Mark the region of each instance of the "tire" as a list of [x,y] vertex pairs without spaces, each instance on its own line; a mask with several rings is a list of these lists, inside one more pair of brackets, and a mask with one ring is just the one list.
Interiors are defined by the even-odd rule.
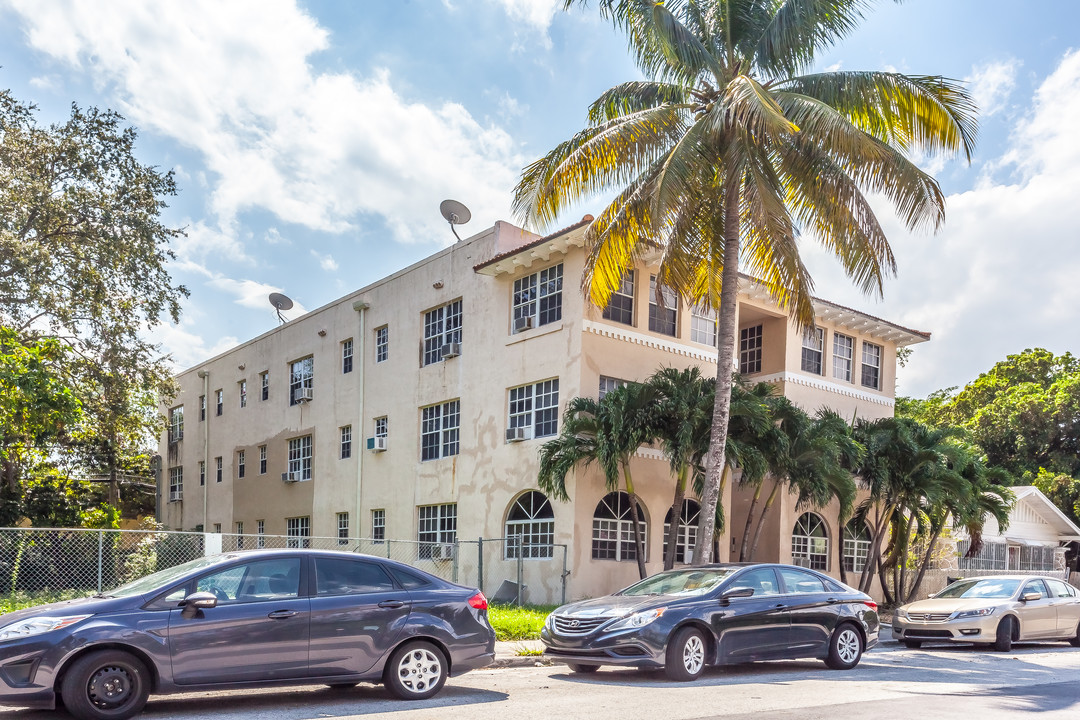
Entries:
[[1013,636],[1013,628],[1015,621],[1010,617],[1004,617],[998,626],[996,633],[996,639],[993,646],[996,651],[1003,652],[1008,652],[1012,649]]
[[446,657],[440,649],[428,642],[418,641],[402,645],[391,656],[384,671],[384,684],[396,697],[407,700],[420,700],[429,698],[438,693],[445,683],[448,673]]
[[907,648],[912,649],[919,649],[922,645],[922,641],[916,640],[904,640],[903,643]]
[[589,674],[597,672],[599,669],[599,665],[590,665],[574,663],[568,663],[567,665],[571,672],[579,674]]
[[681,682],[692,681],[701,675],[705,667],[706,647],[703,634],[698,630],[692,627],[684,627],[674,634],[667,646],[664,670],[667,677],[671,680]]
[[127,652],[119,650],[103,650],[90,653],[76,660],[66,671],[60,689],[64,707],[71,715],[80,720],[125,720],[141,712],[148,699],[151,681],[149,671],[139,659]]
[[1080,625],[1078,625],[1077,631],[1074,636],[1068,639],[1069,644],[1074,647],[1080,647]]
[[829,651],[825,661],[828,668],[836,670],[846,670],[854,668],[860,661],[863,651],[863,643],[862,638],[855,626],[849,623],[843,623],[835,628],[829,642]]

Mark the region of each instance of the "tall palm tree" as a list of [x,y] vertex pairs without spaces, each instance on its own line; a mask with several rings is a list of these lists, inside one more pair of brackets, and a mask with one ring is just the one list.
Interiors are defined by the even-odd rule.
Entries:
[[647,385],[632,383],[609,392],[599,401],[586,397],[576,397],[568,402],[559,436],[541,446],[538,479],[538,485],[545,492],[562,501],[570,500],[565,480],[577,465],[587,466],[595,462],[602,472],[609,492],[618,491],[620,478],[630,499],[630,511],[638,568],[641,579],[646,577],[644,540],[640,531],[637,496],[632,476],[630,460],[639,447],[655,438],[656,401],[653,389]]
[[[695,305],[718,312],[718,351],[715,402],[695,563],[710,562],[729,415],[740,262],[802,326],[812,326],[812,281],[799,255],[799,230],[811,232],[863,291],[880,293],[895,264],[891,248],[863,192],[870,191],[889,199],[909,229],[938,228],[944,219],[944,196],[934,179],[905,158],[906,151],[964,153],[970,161],[976,133],[975,107],[962,85],[939,76],[909,76],[892,72],[811,72],[819,51],[837,43],[856,27],[872,0],[597,0],[600,12],[628,35],[629,48],[646,79],[619,84],[602,94],[589,109],[587,127],[524,169],[513,199],[516,213],[527,222],[550,226],[564,209],[597,192],[616,190],[616,197],[586,228],[588,258],[582,286],[594,304],[604,307],[627,269],[657,249],[661,255],[659,280]],[[588,0],[564,0],[567,8]]]

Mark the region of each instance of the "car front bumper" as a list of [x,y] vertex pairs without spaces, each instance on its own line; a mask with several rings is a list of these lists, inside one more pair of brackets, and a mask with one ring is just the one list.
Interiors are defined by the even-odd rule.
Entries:
[[558,662],[588,665],[617,665],[641,667],[663,667],[665,663],[664,638],[659,634],[655,640],[650,637],[651,633],[631,630],[613,633],[592,634],[582,637],[569,637],[555,634],[546,627],[541,631],[541,639],[544,646],[544,658]]
[[993,615],[942,621],[918,621],[894,617],[892,631],[894,639],[903,641],[976,643],[994,642],[996,635],[996,630],[1001,618],[997,613]]
[[41,709],[55,709],[56,699],[54,688],[55,674],[54,670],[57,663],[56,645],[36,637],[0,643],[0,705]]

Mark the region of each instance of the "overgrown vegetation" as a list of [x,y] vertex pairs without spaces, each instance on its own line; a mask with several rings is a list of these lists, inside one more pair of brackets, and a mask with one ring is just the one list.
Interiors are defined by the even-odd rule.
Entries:
[[495,631],[497,641],[511,641],[534,640],[539,639],[541,630],[548,615],[558,606],[550,605],[524,606],[520,607],[512,605],[489,605],[488,612],[489,621]]
[[64,590],[62,591],[47,591],[31,593],[21,591],[0,595],[0,614],[5,614],[40,605],[88,596],[92,591],[82,590]]

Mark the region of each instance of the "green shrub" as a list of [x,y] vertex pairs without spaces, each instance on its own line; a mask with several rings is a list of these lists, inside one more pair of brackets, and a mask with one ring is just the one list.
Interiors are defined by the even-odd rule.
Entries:
[[548,614],[558,606],[554,605],[536,606],[490,605],[488,611],[488,618],[496,634],[496,640],[503,641],[534,640],[539,639],[541,630]]
[[50,591],[31,593],[22,591],[0,596],[0,615],[39,605],[82,597],[90,594],[85,590],[65,590],[61,591]]

